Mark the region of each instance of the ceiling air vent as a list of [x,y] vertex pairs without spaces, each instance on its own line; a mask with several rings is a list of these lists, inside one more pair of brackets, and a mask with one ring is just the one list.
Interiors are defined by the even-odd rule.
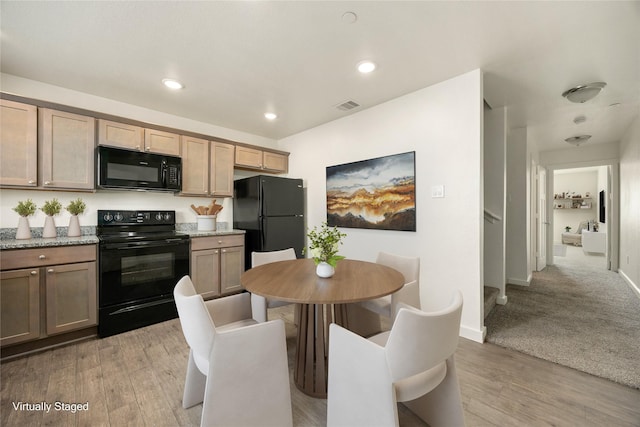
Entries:
[[351,100],[343,102],[337,105],[336,104],[336,108],[343,111],[347,111],[351,110],[360,106],[361,105],[352,100]]

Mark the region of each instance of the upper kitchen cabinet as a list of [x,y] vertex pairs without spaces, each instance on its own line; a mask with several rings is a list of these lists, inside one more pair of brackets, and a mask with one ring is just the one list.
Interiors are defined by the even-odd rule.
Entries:
[[100,119],[98,122],[98,144],[141,151],[178,156],[180,155],[180,137],[178,134],[126,124],[124,123]]
[[266,171],[271,171],[279,173],[283,173],[288,171],[288,156],[281,154],[270,152],[265,151],[263,154],[263,169]]
[[236,146],[235,161],[235,165],[240,168],[253,169],[277,173],[283,173],[288,171],[288,156],[282,154],[269,151],[265,151],[245,146]]
[[37,107],[0,98],[0,185],[7,186],[37,187]]
[[182,174],[182,194],[186,195],[209,196],[209,150],[210,142],[204,139],[189,137],[182,135],[181,140]]
[[95,144],[95,118],[48,109],[40,108],[38,116],[39,186],[46,189],[71,189],[90,190],[95,188],[94,170]]
[[111,146],[121,148],[126,148],[141,151],[144,149],[144,130],[142,127],[100,119],[98,122],[98,144],[100,145]]
[[211,168],[210,187],[212,196],[225,197],[231,197],[233,194],[233,180],[234,158],[235,145],[213,141],[211,144],[211,157],[210,162]]
[[145,151],[175,156],[180,156],[180,135],[148,128],[144,130],[145,140]]
[[182,174],[183,180],[181,195],[232,197],[233,191],[234,145],[181,135]]

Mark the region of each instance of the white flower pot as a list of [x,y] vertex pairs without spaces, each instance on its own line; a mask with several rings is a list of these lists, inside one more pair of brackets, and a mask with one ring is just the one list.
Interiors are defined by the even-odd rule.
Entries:
[[77,215],[71,215],[70,220],[67,232],[67,236],[70,237],[77,237],[81,236],[81,231],[79,223],[79,220]]
[[18,227],[16,231],[16,239],[24,240],[27,239],[31,239],[31,234],[29,222],[27,217],[23,217],[21,216],[18,223]]
[[53,238],[57,237],[57,235],[55,223],[53,216],[46,216],[42,235],[43,238]]
[[321,262],[317,265],[316,269],[316,273],[319,277],[326,278],[332,277],[335,273],[335,268],[325,262]]

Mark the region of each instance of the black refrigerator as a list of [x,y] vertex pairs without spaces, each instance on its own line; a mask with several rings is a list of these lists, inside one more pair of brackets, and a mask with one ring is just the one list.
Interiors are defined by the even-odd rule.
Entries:
[[273,176],[260,175],[234,181],[233,218],[233,228],[246,231],[245,240],[245,269],[251,268],[251,251],[262,252],[294,248],[298,258],[303,258],[302,252],[305,242],[304,191],[301,179],[292,179]]

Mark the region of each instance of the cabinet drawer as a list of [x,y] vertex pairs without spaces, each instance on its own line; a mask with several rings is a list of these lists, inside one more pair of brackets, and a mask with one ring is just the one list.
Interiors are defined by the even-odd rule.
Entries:
[[196,250],[211,249],[226,247],[239,246],[244,246],[244,237],[243,233],[238,235],[225,235],[205,237],[199,237],[191,239],[191,249],[192,251]]
[[96,245],[82,245],[80,246],[59,247],[51,248],[25,249],[2,251],[0,254],[0,262],[2,266],[2,270],[9,270],[22,268],[37,267],[61,264],[92,261],[96,260]]

